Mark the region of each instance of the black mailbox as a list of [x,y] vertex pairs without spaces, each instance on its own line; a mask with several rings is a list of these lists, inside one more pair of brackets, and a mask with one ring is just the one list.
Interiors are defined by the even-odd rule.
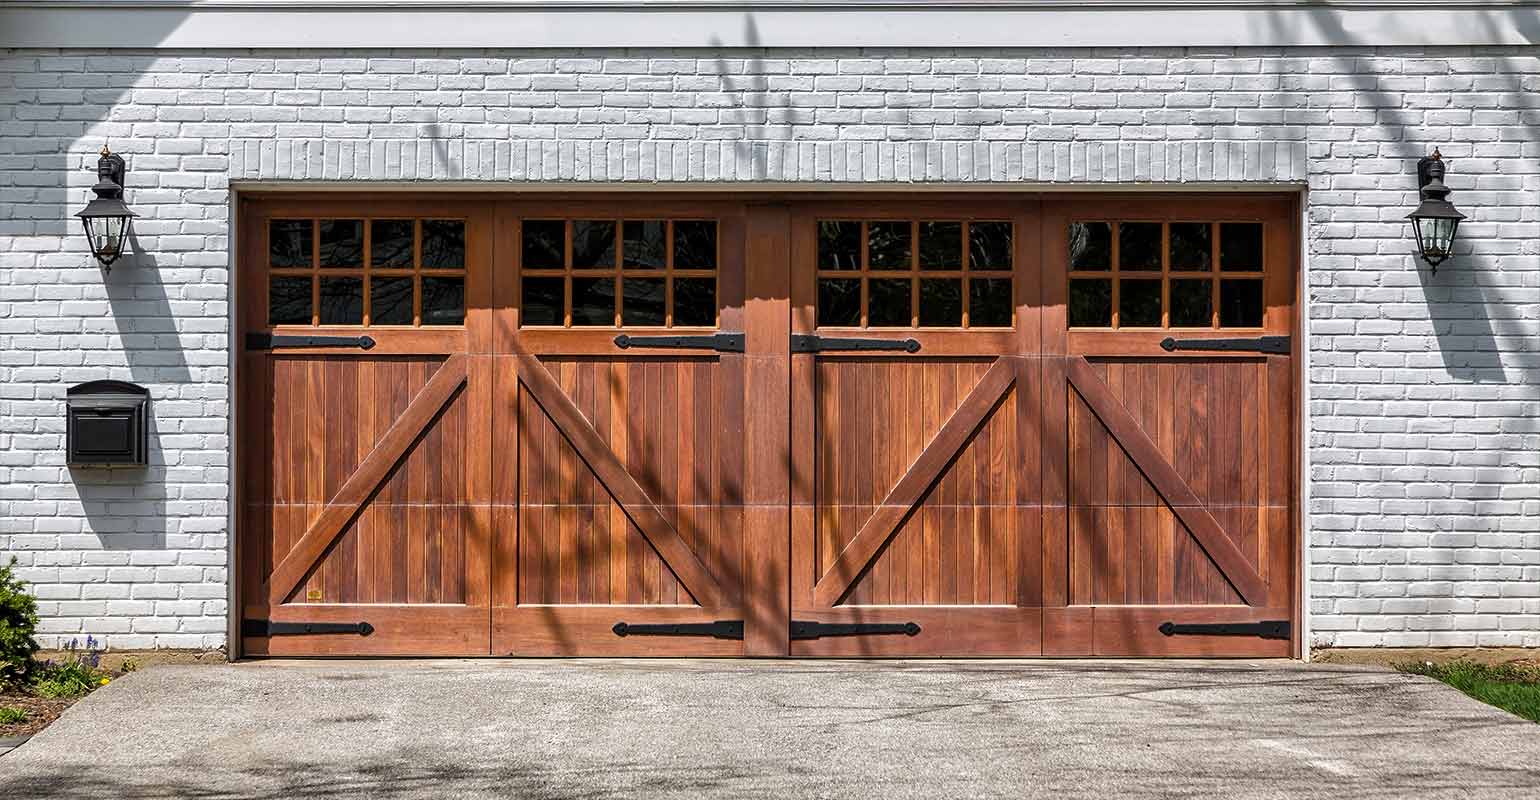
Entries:
[[67,460],[70,465],[147,465],[148,436],[147,423],[149,392],[145,387],[120,381],[98,380],[67,388]]

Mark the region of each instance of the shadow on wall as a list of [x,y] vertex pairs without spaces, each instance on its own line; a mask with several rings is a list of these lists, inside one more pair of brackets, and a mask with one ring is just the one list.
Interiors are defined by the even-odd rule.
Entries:
[[[161,270],[154,254],[146,251],[130,231],[130,252],[101,275],[110,310],[107,319],[86,319],[83,334],[115,336],[120,343],[130,382],[150,386],[152,395],[147,423],[149,464],[145,467],[113,467],[69,466],[69,474],[90,529],[105,550],[159,550],[167,548],[168,516],[168,466],[156,408],[161,403],[179,401],[166,389],[193,382]],[[107,376],[114,368],[100,369],[87,362],[83,370]]]
[[[1419,201],[1415,162],[1439,146],[1450,163],[1451,198],[1470,218],[1462,225],[1454,256],[1435,272],[1415,255],[1410,224],[1405,222],[1406,260],[1379,255],[1368,258],[1373,270],[1400,263],[1416,272],[1444,372],[1461,383],[1513,385],[1518,396],[1540,400],[1540,354],[1533,346],[1533,321],[1524,322],[1521,310],[1533,301],[1533,288],[1513,278],[1517,261],[1532,263],[1537,255],[1523,252],[1521,238],[1510,233],[1499,239],[1499,227],[1525,224],[1531,229],[1523,239],[1540,240],[1540,225],[1515,219],[1483,219],[1483,206],[1471,203],[1480,194],[1506,193],[1513,197],[1503,208],[1530,204],[1520,196],[1524,176],[1540,175],[1540,160],[1523,156],[1518,145],[1540,142],[1540,127],[1513,125],[1505,129],[1524,131],[1520,139],[1502,139],[1515,144],[1513,156],[1475,157],[1473,141],[1461,139],[1460,126],[1401,123],[1393,111],[1410,107],[1424,111],[1475,110],[1476,105],[1462,105],[1460,87],[1415,96],[1385,88],[1386,80],[1404,76],[1373,73],[1373,51],[1369,47],[1351,55],[1321,55],[1344,66],[1337,78],[1359,95],[1351,111],[1374,110],[1378,120],[1360,130],[1374,132],[1370,140],[1382,143],[1377,159],[1392,158],[1406,163],[1404,173],[1385,176],[1392,186],[1404,184],[1402,205],[1408,213]],[[1299,13],[1272,12],[1265,19],[1278,31],[1298,30],[1298,19],[1325,39],[1349,47],[1363,47],[1328,8]],[[1483,93],[1500,92],[1517,99],[1532,96],[1517,70],[1504,69],[1501,56],[1487,55],[1498,62],[1496,69],[1481,76],[1502,85],[1483,87]],[[1540,10],[1522,12],[1516,31],[1531,44],[1540,43]],[[1498,17],[1473,13],[1463,21],[1491,39],[1497,35]],[[1531,414],[1518,422],[1528,431],[1540,430],[1540,420]],[[1385,274],[1393,282],[1399,278],[1393,265]],[[1501,20],[1511,24],[1514,14],[1503,14]],[[1321,245],[1311,236],[1312,253]],[[1426,51],[1427,58],[1438,58],[1437,51]]]

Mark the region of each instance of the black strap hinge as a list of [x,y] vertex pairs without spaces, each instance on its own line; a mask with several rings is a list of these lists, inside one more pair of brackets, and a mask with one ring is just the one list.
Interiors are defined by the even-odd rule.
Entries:
[[1286,355],[1290,353],[1290,338],[1286,336],[1263,336],[1254,338],[1215,338],[1177,339],[1168,336],[1160,342],[1161,348],[1169,352],[1178,350],[1201,351],[1258,352],[1262,353]]
[[918,352],[921,348],[920,342],[914,338],[898,339],[836,337],[825,337],[812,334],[792,334],[790,342],[790,350],[794,353],[811,353],[837,351],[901,351],[911,353]]
[[709,335],[647,336],[635,336],[622,334],[615,337],[614,342],[620,349],[628,349],[633,347],[713,350],[719,352],[745,352],[745,334],[726,332]]
[[790,640],[807,640],[828,637],[879,635],[903,635],[913,637],[922,632],[920,627],[916,622],[894,623],[828,623],[804,620],[792,620],[790,624]]
[[1291,632],[1291,623],[1285,620],[1269,620],[1265,621],[1238,623],[1178,623],[1167,621],[1161,624],[1158,629],[1164,636],[1187,635],[1232,636],[1253,636],[1265,639],[1289,640]]
[[286,348],[332,347],[355,347],[365,350],[372,349],[377,342],[369,336],[281,335],[266,333],[247,333],[245,344],[248,350],[268,350]]
[[275,621],[263,619],[244,619],[242,625],[242,635],[250,637],[263,637],[293,635],[332,634],[355,634],[361,636],[370,636],[374,631],[373,626],[367,622],[346,623],[342,622],[297,622]]
[[720,620],[708,623],[671,623],[639,624],[616,622],[611,631],[617,636],[624,637],[636,635],[649,636],[695,636],[731,640],[742,640],[744,636],[744,622],[740,620]]

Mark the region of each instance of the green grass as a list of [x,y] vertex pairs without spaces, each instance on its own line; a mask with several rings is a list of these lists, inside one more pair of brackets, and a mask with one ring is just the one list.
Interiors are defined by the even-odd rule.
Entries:
[[1416,663],[1397,665],[1401,671],[1435,678],[1478,700],[1505,710],[1527,720],[1540,723],[1540,667],[1508,665],[1485,665],[1467,661],[1455,661],[1444,664]]
[[5,706],[0,706],[0,724],[15,724],[25,722],[28,716],[27,712],[21,708]]

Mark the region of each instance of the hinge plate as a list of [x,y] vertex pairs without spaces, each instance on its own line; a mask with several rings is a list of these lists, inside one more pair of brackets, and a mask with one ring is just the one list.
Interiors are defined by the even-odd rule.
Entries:
[[242,623],[242,636],[261,637],[293,635],[334,634],[353,634],[361,636],[370,636],[375,630],[369,622],[302,622],[274,621],[263,619],[245,619]]
[[1285,355],[1290,354],[1290,336],[1262,336],[1254,338],[1211,338],[1177,339],[1169,336],[1160,342],[1161,348],[1169,352],[1178,350],[1197,351],[1257,352],[1261,353]]
[[330,347],[354,347],[366,350],[372,349],[376,343],[372,337],[366,335],[356,336],[296,335],[279,335],[268,333],[247,333],[245,341],[246,350],[267,350],[289,348]]
[[805,620],[792,620],[790,624],[790,640],[808,640],[826,637],[861,636],[870,635],[903,635],[913,637],[922,632],[920,627],[916,622],[892,623],[829,623]]
[[790,351],[794,353],[810,353],[840,351],[897,351],[916,353],[922,348],[920,342],[914,338],[898,339],[840,337],[827,337],[810,334],[791,334]]
[[1291,623],[1286,620],[1269,620],[1265,621],[1238,623],[1178,623],[1167,621],[1161,624],[1158,629],[1164,636],[1187,635],[1230,636],[1253,636],[1266,639],[1289,640],[1291,633]]
[[740,620],[720,620],[707,623],[638,623],[616,622],[611,631],[617,636],[624,637],[636,635],[649,636],[695,636],[731,640],[743,640],[744,622]]
[[622,334],[615,337],[614,342],[621,350],[635,347],[652,348],[713,350],[719,352],[745,352],[745,333],[723,332],[709,335],[645,336]]

